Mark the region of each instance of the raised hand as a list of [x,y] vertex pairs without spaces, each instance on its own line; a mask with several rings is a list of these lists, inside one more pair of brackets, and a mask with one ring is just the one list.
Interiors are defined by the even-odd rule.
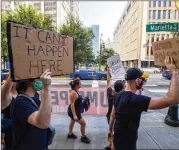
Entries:
[[49,84],[50,86],[52,81],[51,77],[51,73],[48,68],[47,71],[46,69],[44,73],[42,73],[42,75],[40,77],[41,82],[42,80],[43,85],[49,86]]
[[167,56],[165,59],[165,64],[167,68],[170,72],[172,72],[176,70],[177,70],[177,68],[173,59],[171,56]]

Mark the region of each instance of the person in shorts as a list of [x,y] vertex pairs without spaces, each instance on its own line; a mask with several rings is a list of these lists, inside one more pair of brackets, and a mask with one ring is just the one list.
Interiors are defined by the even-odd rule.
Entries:
[[71,90],[69,97],[70,99],[70,104],[68,108],[68,115],[71,119],[69,126],[69,132],[67,136],[68,139],[75,139],[78,137],[74,134],[73,133],[73,129],[75,122],[79,123],[81,127],[80,126],[81,134],[81,141],[85,143],[90,143],[91,140],[86,136],[85,127],[86,129],[86,123],[84,119],[82,118],[81,113],[81,106],[83,98],[82,97],[79,93],[79,89],[81,88],[81,82],[79,78],[78,78],[74,79],[74,80],[70,82]]

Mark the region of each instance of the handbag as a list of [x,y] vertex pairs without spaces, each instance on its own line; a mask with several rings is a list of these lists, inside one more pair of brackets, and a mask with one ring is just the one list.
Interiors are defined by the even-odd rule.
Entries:
[[[55,128],[50,125],[48,129],[47,127],[47,145],[51,145],[54,139],[56,132]],[[39,108],[33,99],[29,96],[25,94],[21,94],[18,96],[22,96],[25,97],[32,102],[33,106],[34,105],[38,110]]]

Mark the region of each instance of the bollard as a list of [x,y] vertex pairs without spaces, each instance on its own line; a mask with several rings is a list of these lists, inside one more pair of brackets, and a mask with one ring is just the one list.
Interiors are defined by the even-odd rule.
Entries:
[[173,105],[175,106],[170,106],[167,114],[164,121],[167,125],[175,127],[179,127],[179,123],[178,112],[178,105]]

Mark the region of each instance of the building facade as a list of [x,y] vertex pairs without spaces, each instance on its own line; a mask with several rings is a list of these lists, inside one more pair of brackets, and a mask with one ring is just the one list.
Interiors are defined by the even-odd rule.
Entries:
[[150,67],[154,66],[154,60],[153,53],[151,45],[151,42],[162,40],[173,37],[172,33],[168,32],[155,32],[147,33],[146,30],[146,25],[148,24],[167,23],[179,22],[179,10],[176,10],[175,5],[175,1],[166,1],[157,0],[153,1],[132,1],[128,2],[124,11],[120,19],[114,32],[113,37],[114,42],[113,46],[117,53],[119,53],[123,62],[124,67],[146,67],[150,66]]
[[99,54],[100,50],[100,36],[99,29],[99,25],[92,25],[91,28],[93,32],[94,36],[93,40],[92,41],[93,52],[94,52],[96,58]]
[[80,15],[79,14],[79,2],[77,1],[64,1],[66,0],[58,1],[25,1],[21,0],[15,1],[5,0],[7,1],[2,1],[2,4],[3,10],[13,10],[19,5],[30,5],[34,7],[38,12],[44,13],[48,15],[52,18],[53,22],[53,24],[57,29],[61,28],[59,27],[65,23],[66,23],[66,19],[65,19],[68,13],[72,13],[76,16]]

